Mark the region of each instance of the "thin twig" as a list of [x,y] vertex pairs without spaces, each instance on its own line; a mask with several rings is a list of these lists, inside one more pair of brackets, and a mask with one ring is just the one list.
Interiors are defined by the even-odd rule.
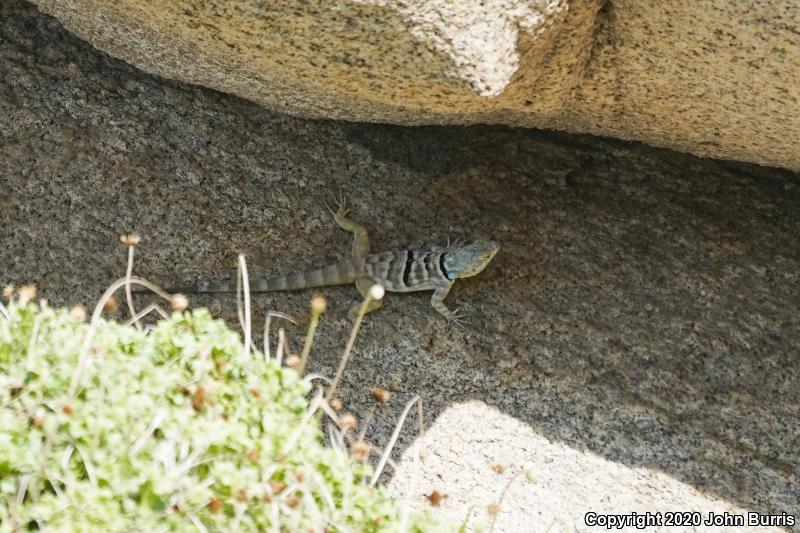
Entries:
[[424,439],[425,435],[424,429],[423,408],[423,400],[420,398],[418,405],[418,412],[419,432],[418,439],[421,444],[420,447],[420,451],[419,455],[420,459],[424,459],[423,448]]
[[18,491],[16,497],[15,506],[17,509],[21,508],[24,501],[25,497],[32,475],[30,474],[23,474],[19,479],[19,484]]
[[319,324],[321,314],[325,312],[326,306],[326,300],[320,295],[316,295],[312,298],[311,307],[311,318],[307,332],[301,357],[298,369],[300,375],[304,374],[312,345],[315,333]]
[[[418,456],[419,460],[416,464],[416,468],[413,468],[413,472],[411,478],[411,483],[410,494],[417,494],[417,489],[422,472],[424,468],[424,449],[425,445],[424,434],[423,403],[421,397],[417,403],[418,407],[419,434],[416,442],[419,447]],[[404,513],[401,517],[401,531],[405,531],[409,513]],[[392,466],[394,471],[398,470],[393,464]]]
[[475,503],[468,508],[467,513],[461,525],[461,529],[464,531],[468,531],[467,526],[473,512],[476,508],[476,507]]
[[271,357],[269,339],[269,330],[271,322],[271,318],[274,317],[285,319],[295,325],[298,323],[297,319],[285,313],[274,311],[268,311],[265,321],[264,332],[264,340],[265,346],[264,350],[265,360],[269,361]]
[[87,361],[90,347],[105,305],[116,291],[127,283],[136,284],[140,285],[150,290],[165,299],[170,301],[170,295],[165,291],[156,285],[144,279],[136,277],[129,278],[125,277],[117,280],[108,287],[99,300],[95,308],[90,321],[90,325],[86,333],[80,354],[78,363],[72,377],[70,387],[68,393],[68,398],[74,398],[77,392],[80,376]]
[[309,374],[305,376],[304,375],[303,380],[308,382],[310,383],[318,379],[324,381],[326,381],[329,385],[331,382],[331,380],[325,376],[320,374]]
[[329,416],[334,422],[337,426],[341,425],[337,414],[332,408],[328,402],[327,403],[324,399],[320,402],[319,409]]
[[421,401],[420,397],[415,395],[406,405],[398,421],[390,439],[370,480],[370,485],[375,485],[382,472],[400,433],[401,429],[408,414],[415,402]]
[[237,260],[236,289],[236,295],[237,315],[240,325],[240,327],[244,332],[245,328],[244,318],[241,299],[242,288],[241,279],[241,262]]
[[304,415],[295,431],[286,442],[281,453],[278,457],[281,458],[285,457],[288,453],[296,444],[302,434],[305,427],[320,407],[326,403],[322,398],[322,391],[320,390],[315,396],[311,402],[308,410]]
[[373,299],[378,300],[383,297],[384,290],[381,285],[373,285],[369,290],[361,305],[345,350],[343,354],[332,384],[325,398],[326,402],[330,403],[343,373],[349,358],[366,311],[369,304]]
[[160,306],[158,304],[152,303],[147,306],[146,308],[139,312],[132,318],[123,325],[130,326],[135,320],[143,318],[154,310],[160,314],[162,318],[166,319],[169,318],[169,314]]
[[188,512],[186,514],[195,527],[202,533],[208,533],[208,530],[194,513]]
[[522,472],[518,471],[510,478],[503,490],[496,504],[497,512],[493,513],[492,520],[490,525],[489,532],[490,533],[494,530],[496,519],[500,512],[502,503],[511,485]]
[[97,487],[97,479],[94,467],[92,463],[88,457],[83,451],[82,447],[76,444],[75,448],[78,452],[78,454],[83,462],[84,468],[91,483],[93,487]]
[[136,456],[148,439],[160,425],[167,416],[167,412],[164,408],[157,412],[155,416],[143,433],[136,438],[129,451],[129,456],[131,457]]
[[126,272],[125,295],[130,314],[135,325],[138,330],[141,330],[141,326],[138,321],[137,315],[134,309],[134,306],[130,281],[132,276],[135,246],[128,245],[128,262]]
[[285,332],[284,328],[279,328],[278,333],[279,340],[276,352],[276,361],[279,366],[282,365],[283,354],[286,348],[287,344]]
[[371,422],[374,415],[375,409],[375,404],[372,404],[369,411],[362,424],[361,432],[359,434],[357,440],[362,442],[365,438],[368,427]]
[[27,357],[26,362],[27,368],[32,368],[33,362],[33,354],[38,338],[42,315],[37,315],[34,321],[31,336],[28,347],[27,353]]
[[[238,256],[239,264],[239,270],[241,277],[241,283],[244,293],[244,334],[245,338],[244,349],[244,355],[247,356],[250,354],[252,337],[251,320],[250,291],[247,267],[244,255],[243,253]],[[238,292],[239,284],[237,281],[237,306],[238,304]]]

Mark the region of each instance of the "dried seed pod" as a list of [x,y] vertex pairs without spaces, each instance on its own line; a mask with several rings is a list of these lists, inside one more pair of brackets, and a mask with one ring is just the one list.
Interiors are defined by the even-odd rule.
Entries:
[[113,312],[117,310],[119,306],[117,299],[115,297],[111,296],[105,303],[104,305],[104,309],[109,312]]
[[9,284],[4,287],[2,293],[3,297],[5,300],[10,301],[13,296],[15,292],[15,288],[13,285]]
[[189,303],[188,298],[183,294],[177,293],[170,296],[170,302],[171,308],[175,311],[183,311],[188,307]]
[[206,395],[206,391],[202,386],[198,386],[192,396],[192,405],[196,411],[200,412],[205,409]]
[[81,305],[76,305],[71,308],[69,313],[71,317],[78,321],[85,321],[87,316],[86,309]]
[[358,440],[351,445],[351,454],[356,460],[361,461],[366,461],[368,458],[371,450],[371,446],[362,440]]
[[346,430],[356,428],[358,423],[356,416],[351,413],[346,413],[340,417],[340,424],[342,428]]
[[442,502],[444,500],[450,496],[446,494],[435,490],[428,496],[429,502],[430,500],[431,505],[438,507]]
[[295,508],[299,506],[300,502],[299,498],[295,496],[290,496],[290,497],[286,499],[286,505],[291,508]]
[[135,246],[139,244],[140,240],[140,236],[136,234],[131,233],[127,234],[120,235],[120,241],[126,246]]
[[499,474],[503,474],[505,471],[505,466],[499,463],[496,463],[491,465],[491,467],[495,472]]
[[27,284],[19,288],[17,292],[19,299],[20,303],[24,305],[35,298],[37,290],[36,286],[33,284]]
[[282,482],[275,480],[271,479],[268,481],[268,485],[269,484],[273,494],[277,494],[284,490],[286,486],[286,484]]
[[388,401],[391,396],[391,392],[387,390],[382,388],[376,387],[371,390],[372,396],[378,401],[382,403]]
[[327,303],[325,298],[320,294],[315,294],[311,301],[311,306],[312,314],[321,315],[326,311]]
[[223,507],[223,503],[217,498],[214,498],[208,502],[207,507],[208,507],[210,511],[215,513],[221,511]]

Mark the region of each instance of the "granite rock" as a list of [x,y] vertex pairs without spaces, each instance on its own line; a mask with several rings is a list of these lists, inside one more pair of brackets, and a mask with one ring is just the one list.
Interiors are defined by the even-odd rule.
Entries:
[[40,9],[60,19],[69,29],[101,49],[151,73],[236,94],[275,110],[300,116],[404,124],[462,124],[491,123],[592,133],[636,140],[701,155],[800,169],[800,3],[714,0],[706,2],[641,2],[634,0],[430,0],[391,2],[384,0],[297,0],[275,3],[235,0],[153,2],[146,0],[34,0]]
[[[252,277],[329,263],[348,254],[349,238],[332,223],[324,205],[330,190],[341,186],[353,204],[353,215],[369,225],[376,249],[446,239],[448,235],[499,240],[502,251],[481,275],[456,284],[447,303],[464,308],[471,324],[459,329],[441,320],[428,305],[428,294],[388,295],[385,308],[367,319],[340,387],[340,399],[368,425],[367,438],[384,447],[406,400],[421,395],[427,428],[452,406],[479,400],[476,424],[495,411],[516,423],[487,423],[485,437],[494,450],[506,437],[516,450],[561,450],[559,457],[574,457],[574,450],[621,466],[608,471],[657,472],[680,483],[649,486],[645,477],[601,476],[601,491],[638,493],[653,486],[690,487],[708,501],[759,512],[795,512],[800,498],[800,209],[800,176],[785,170],[711,160],[615,140],[498,127],[407,127],[300,119],[273,113],[238,97],[145,74],[90,47],[26,2],[9,0],[0,5],[0,285],[35,282],[52,305],[94,304],[111,281],[125,274],[126,253],[117,236],[132,231],[142,235],[133,271],[164,285],[233,276],[236,253],[245,252]],[[345,312],[358,298],[352,287],[326,289],[328,305],[311,358],[311,371],[332,376],[350,329]],[[272,308],[304,317],[310,292],[260,295],[253,300],[255,324]],[[440,443],[442,457],[462,456],[468,465],[485,453],[470,427]],[[193,297],[192,301],[238,324],[233,297]],[[417,437],[412,413],[393,453],[398,462]],[[435,489],[455,473],[425,470],[420,491]],[[369,389],[376,386],[395,392],[389,403],[375,407]],[[471,484],[446,488],[453,501],[469,501]],[[521,426],[538,437],[527,443],[501,429]],[[304,336],[304,327],[287,326],[290,344],[297,350]],[[536,471],[540,479],[558,479],[558,472]],[[534,458],[542,470],[563,465]],[[553,502],[566,487],[552,484]],[[443,461],[449,468],[466,470],[457,462]]]

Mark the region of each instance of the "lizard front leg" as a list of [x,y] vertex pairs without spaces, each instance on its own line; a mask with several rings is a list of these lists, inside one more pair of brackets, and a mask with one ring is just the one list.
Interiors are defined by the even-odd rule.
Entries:
[[361,224],[347,217],[349,210],[346,205],[345,196],[341,196],[337,199],[338,207],[335,212],[329,208],[338,226],[344,230],[353,233],[354,238],[352,249],[352,256],[355,258],[364,257],[370,253],[370,247],[368,235],[366,228]]
[[462,315],[456,310],[450,310],[443,302],[450,290],[453,284],[451,283],[441,285],[434,290],[431,300],[432,307],[449,320],[459,321]]
[[[354,238],[352,248],[352,255],[354,259],[368,255],[370,251],[370,247],[368,235],[366,228],[361,224],[347,217],[349,210],[346,205],[345,196],[341,195],[336,200],[338,204],[338,208],[335,212],[329,208],[337,225],[344,230],[353,233]],[[374,283],[370,277],[356,279],[355,285],[364,300],[366,299],[369,291]],[[348,313],[348,317],[351,321],[355,321],[361,308],[363,301],[351,307]],[[365,314],[381,308],[383,304],[382,300],[372,300],[367,305]]]

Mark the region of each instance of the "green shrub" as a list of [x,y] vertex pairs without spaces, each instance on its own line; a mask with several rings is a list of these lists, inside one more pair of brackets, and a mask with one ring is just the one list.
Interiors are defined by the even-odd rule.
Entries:
[[351,459],[344,451],[323,445],[317,421],[309,414],[309,386],[297,373],[259,355],[245,354],[239,336],[203,309],[174,314],[147,332],[113,322],[99,321],[90,345],[84,343],[90,325],[67,312],[15,301],[8,308],[9,320],[0,315],[0,532],[46,528],[53,531],[196,531],[269,530],[428,531],[440,529],[427,515],[410,515],[399,510],[381,489],[364,484],[370,468]]

